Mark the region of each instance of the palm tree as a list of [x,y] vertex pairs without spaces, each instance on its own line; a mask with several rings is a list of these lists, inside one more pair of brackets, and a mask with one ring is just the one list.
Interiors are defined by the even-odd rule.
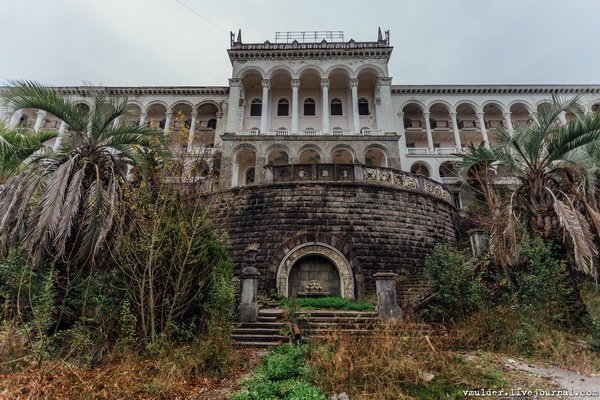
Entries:
[[[523,227],[547,240],[563,244],[574,256],[573,268],[597,279],[598,271],[595,262],[597,250],[593,242],[591,224],[600,235],[600,217],[594,197],[595,192],[594,179],[595,164],[585,147],[598,142],[600,138],[600,114],[583,114],[583,109],[577,98],[566,101],[553,98],[551,103],[539,113],[533,122],[525,126],[516,126],[513,133],[503,129],[498,130],[499,145],[490,147],[482,146],[469,146],[460,163],[460,173],[466,181],[470,181],[480,192],[488,208],[490,221],[490,251],[499,265],[505,269],[518,261],[518,226]],[[569,123],[563,123],[560,118],[568,112],[572,113],[577,117]],[[497,184],[499,179],[505,180],[502,185]]]
[[32,160],[31,157],[37,153],[46,150],[45,142],[56,138],[57,134],[55,131],[43,131],[35,132],[20,128],[7,128],[1,120],[0,122],[0,185],[4,185],[9,178],[17,173],[25,167]]
[[118,208],[128,185],[126,177],[128,165],[134,166],[144,173],[147,169],[146,154],[163,147],[164,141],[162,132],[128,123],[115,125],[114,120],[126,113],[126,98],[108,98],[105,92],[99,91],[94,94],[91,110],[85,110],[62,95],[58,90],[31,81],[20,81],[13,83],[3,96],[6,102],[16,109],[35,108],[49,112],[66,123],[69,128],[62,138],[57,150],[44,157],[39,157],[21,173],[9,179],[0,193],[0,247],[4,252],[21,242],[36,264],[48,256],[63,262],[94,263],[99,253],[107,244],[107,239],[119,220]]

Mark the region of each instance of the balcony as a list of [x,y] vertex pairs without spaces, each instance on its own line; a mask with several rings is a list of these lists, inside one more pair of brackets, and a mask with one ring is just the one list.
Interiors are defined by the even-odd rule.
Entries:
[[[323,136],[322,130],[310,129],[302,129],[299,133],[295,134],[288,129],[283,129],[269,130],[265,133],[261,133],[258,129],[242,130],[237,132],[237,136],[290,136],[294,135],[307,136]],[[372,129],[363,129],[358,133],[354,133],[354,131],[350,130],[335,129],[325,135],[350,136],[383,136],[384,134],[383,130],[379,129]]]
[[457,184],[460,182],[460,178],[455,176],[456,177],[441,177],[441,182],[444,184]]
[[462,149],[458,149],[453,147],[442,147],[431,149],[424,147],[414,147],[410,148],[407,148],[407,155],[434,155],[432,156],[441,155],[454,155],[462,152]]

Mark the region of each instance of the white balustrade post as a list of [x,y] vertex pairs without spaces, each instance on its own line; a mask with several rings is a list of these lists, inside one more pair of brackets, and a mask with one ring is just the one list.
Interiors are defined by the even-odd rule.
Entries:
[[456,112],[452,112],[450,113],[452,125],[454,137],[455,147],[458,151],[460,151],[462,147],[461,141],[460,134],[457,121],[457,114]]
[[358,135],[360,132],[360,124],[358,104],[358,89],[359,79],[350,79],[349,83],[351,88],[352,98],[352,103],[353,125],[353,130],[355,135]]
[[195,110],[194,110],[191,115],[192,116],[191,120],[189,133],[187,151],[192,153],[196,126],[197,115],[197,111]]
[[424,112],[423,115],[425,120],[426,132],[427,139],[428,145],[428,151],[432,153],[433,153],[434,149],[433,140],[430,121],[430,112]]
[[240,100],[242,80],[235,78],[233,79],[229,79],[229,83],[230,89],[228,107],[226,129],[227,132],[236,132],[238,126],[240,114],[239,111],[240,104]]
[[506,112],[502,114],[508,131],[511,136],[513,135],[514,131],[511,118],[511,112]]
[[298,79],[291,79],[292,95],[292,124],[291,128],[292,134],[299,134],[299,104],[298,104],[300,80]]
[[262,94],[261,122],[261,126],[260,129],[262,134],[266,134],[268,129],[269,92],[270,86],[270,80],[266,79],[262,79],[261,84],[263,89]]
[[329,98],[328,93],[329,83],[329,79],[321,79],[322,97],[322,104],[321,127],[321,135],[329,134]]
[[489,148],[489,141],[485,124],[484,113],[482,112],[478,112],[477,115],[478,121],[479,119],[480,128],[484,145]]
[[37,113],[37,118],[34,127],[34,131],[37,132],[40,130],[44,119],[47,113],[45,112],[47,111],[39,110]]

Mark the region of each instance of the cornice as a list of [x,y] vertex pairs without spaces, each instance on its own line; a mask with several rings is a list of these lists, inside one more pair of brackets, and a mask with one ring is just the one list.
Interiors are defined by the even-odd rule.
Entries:
[[393,95],[407,95],[411,94],[424,95],[457,94],[461,95],[468,94],[542,94],[546,95],[557,94],[600,94],[600,85],[500,85],[392,85],[391,91]]
[[374,45],[370,46],[351,47],[346,43],[328,43],[324,45],[319,43],[279,44],[244,44],[242,48],[233,48],[228,50],[228,54],[231,61],[238,61],[258,59],[272,59],[276,60],[293,59],[342,59],[357,58],[366,59],[382,59],[389,60],[393,49],[391,46],[382,46],[375,42],[366,42],[364,43],[354,43],[357,45]]
[[[227,96],[229,93],[229,87],[225,86],[183,86],[179,87],[173,86],[143,86],[137,87],[133,86],[127,87],[112,87],[90,86],[61,86],[53,88],[59,90],[64,95],[69,95],[90,96],[97,92],[102,91],[109,95],[120,96],[134,96],[157,95],[195,96],[201,96],[206,95],[215,96]],[[7,89],[7,87],[0,87],[0,91]]]

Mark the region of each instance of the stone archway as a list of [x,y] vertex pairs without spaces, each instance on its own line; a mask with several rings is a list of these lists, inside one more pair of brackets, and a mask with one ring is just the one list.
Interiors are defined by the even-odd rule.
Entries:
[[339,275],[339,294],[345,298],[354,299],[355,294],[354,281],[354,276],[350,264],[341,252],[332,246],[325,243],[317,242],[307,242],[299,245],[290,250],[283,258],[278,268],[277,272],[276,283],[278,292],[288,298],[290,285],[290,275],[297,262],[308,256],[318,256],[329,260],[333,265]]

